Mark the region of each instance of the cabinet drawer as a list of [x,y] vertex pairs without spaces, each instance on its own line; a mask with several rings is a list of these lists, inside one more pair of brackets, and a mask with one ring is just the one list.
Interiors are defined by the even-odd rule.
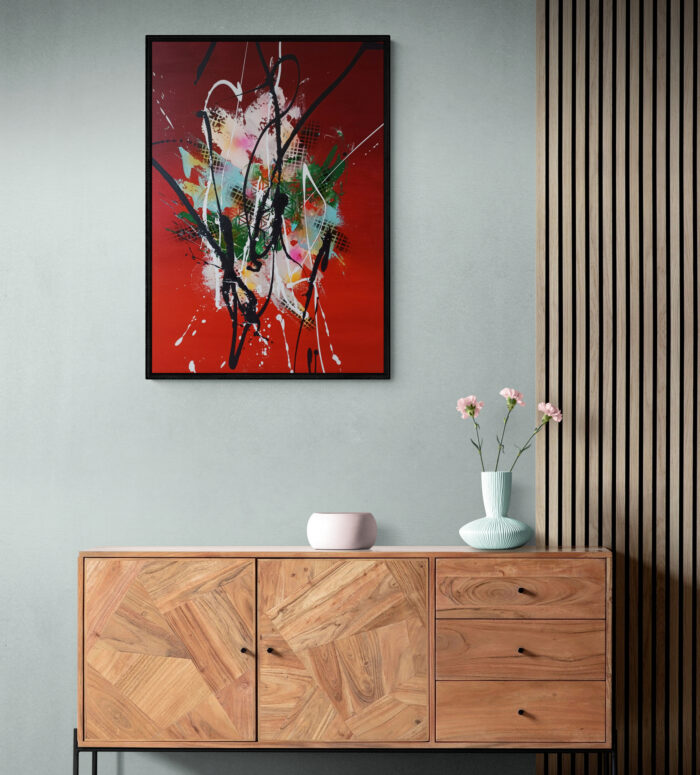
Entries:
[[554,620],[526,621],[442,620],[437,622],[436,655],[436,678],[449,680],[470,679],[605,680],[605,620],[574,621]]
[[457,558],[436,560],[436,615],[440,618],[470,618],[603,619],[605,615],[605,560],[596,558],[574,559]]
[[605,682],[591,681],[438,681],[436,691],[436,738],[437,742],[518,743],[583,743],[605,741]]

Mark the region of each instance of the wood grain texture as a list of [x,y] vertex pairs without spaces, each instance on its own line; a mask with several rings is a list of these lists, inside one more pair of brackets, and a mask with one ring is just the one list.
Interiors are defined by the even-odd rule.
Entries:
[[437,681],[437,741],[504,742],[512,744],[527,742],[540,742],[544,744],[605,741],[605,682],[589,681]]
[[258,622],[259,644],[258,741],[297,742],[374,741],[427,741],[429,736],[428,691],[428,563],[427,559],[339,560],[305,559],[263,559],[258,561]]
[[[615,717],[607,722],[618,729],[620,773],[669,772],[694,775],[698,770],[699,709],[698,588],[698,304],[698,216],[699,4],[693,0],[631,0],[543,0],[538,6],[537,124],[538,162],[538,221],[537,262],[544,285],[537,297],[537,371],[550,401],[560,402],[568,428],[537,439],[537,544],[553,546],[568,542],[601,541],[615,551],[616,595],[614,617]],[[600,769],[599,758],[540,757],[537,771],[549,774]]]
[[82,672],[84,684],[81,729],[82,741],[105,739],[128,741],[247,741],[255,738],[255,623],[254,610],[255,576],[253,559],[130,559],[96,558],[84,560],[85,570],[84,614],[85,626]]
[[[83,692],[80,697],[79,741],[101,747],[273,748],[286,747],[529,747],[562,745],[562,741],[436,741],[436,570],[441,563],[457,563],[462,575],[471,569],[476,578],[532,570],[551,563],[551,577],[566,578],[576,563],[610,564],[610,552],[600,548],[510,552],[466,553],[459,547],[431,547],[422,558],[414,557],[415,548],[327,557],[298,548],[262,550],[266,556],[257,561],[253,549],[217,548],[209,558],[200,548],[122,548],[80,553],[79,649]],[[437,624],[458,632],[461,625],[484,628],[476,647],[484,652],[480,665],[501,657],[485,651],[516,628],[529,635],[530,662],[537,647],[541,667],[555,662],[535,627],[544,628],[560,644],[571,669],[566,676],[586,679],[585,652],[594,629],[601,630],[604,621],[462,621],[450,619]],[[254,576],[258,565],[260,734],[251,723],[250,707],[255,708],[256,671],[248,671],[231,681],[245,655],[231,645],[241,632],[254,633]],[[576,741],[577,747],[608,747],[610,735],[603,741]],[[585,579],[591,575],[584,564],[574,574]],[[237,738],[238,731],[248,728],[248,739]],[[91,649],[80,648],[89,632]],[[507,676],[507,659],[498,672]],[[567,640],[575,631],[578,643]],[[255,648],[246,656],[256,660]],[[609,603],[610,585],[604,591]]]
[[571,621],[563,620],[512,621],[466,620],[439,620],[437,624],[436,653],[437,680],[509,679],[516,680],[606,680],[606,628],[604,620]]
[[437,559],[436,564],[436,614],[438,618],[554,618],[605,619],[605,562],[601,559],[553,559],[545,561],[537,559],[484,559],[463,560]]

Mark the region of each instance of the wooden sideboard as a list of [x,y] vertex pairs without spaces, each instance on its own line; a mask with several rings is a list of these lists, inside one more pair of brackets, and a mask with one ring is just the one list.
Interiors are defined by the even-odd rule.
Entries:
[[379,547],[366,551],[315,551],[308,548],[146,548],[128,547],[84,551],[79,556],[78,711],[76,746],[89,750],[105,748],[421,748],[610,749],[612,745],[611,646],[612,557],[608,549],[523,549],[505,552],[474,551],[467,547]]

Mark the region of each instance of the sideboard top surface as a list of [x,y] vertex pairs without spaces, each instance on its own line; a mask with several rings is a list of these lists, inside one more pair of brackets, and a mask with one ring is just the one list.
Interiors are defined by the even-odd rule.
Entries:
[[157,557],[162,556],[193,557],[227,557],[282,558],[291,556],[300,557],[330,558],[339,557],[373,558],[384,557],[423,557],[452,558],[464,556],[501,557],[524,555],[531,557],[543,557],[547,556],[570,557],[594,556],[603,557],[612,555],[610,550],[604,547],[547,547],[526,546],[513,550],[478,550],[468,546],[376,546],[368,550],[316,550],[306,546],[154,546],[148,547],[132,546],[99,547],[80,552],[80,557]]

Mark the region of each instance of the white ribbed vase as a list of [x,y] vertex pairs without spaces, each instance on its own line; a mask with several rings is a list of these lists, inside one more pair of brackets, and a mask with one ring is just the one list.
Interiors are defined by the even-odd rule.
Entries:
[[530,541],[532,533],[531,528],[519,520],[507,517],[510,501],[512,477],[512,472],[490,472],[481,473],[482,495],[486,516],[468,523],[460,528],[459,533],[463,541],[474,548],[495,550],[516,548]]

